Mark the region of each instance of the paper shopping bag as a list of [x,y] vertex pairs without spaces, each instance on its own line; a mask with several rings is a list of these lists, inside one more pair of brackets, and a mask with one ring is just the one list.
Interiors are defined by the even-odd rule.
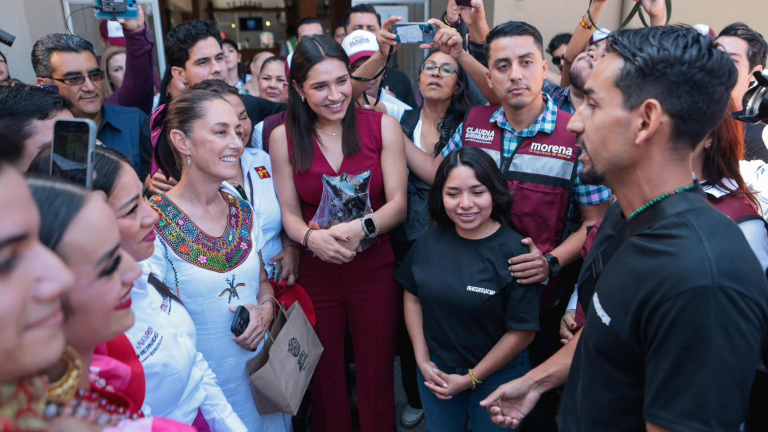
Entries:
[[295,416],[323,351],[321,344],[298,301],[286,311],[281,303],[276,320],[261,352],[245,364],[252,384],[252,391],[258,411],[262,416],[279,412]]

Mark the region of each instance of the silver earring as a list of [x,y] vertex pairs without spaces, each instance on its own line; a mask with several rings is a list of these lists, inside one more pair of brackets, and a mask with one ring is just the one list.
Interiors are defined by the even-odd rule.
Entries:
[[305,97],[303,96],[301,96],[302,102],[303,104],[305,101]]
[[188,166],[191,166],[191,158],[188,154],[187,158],[187,162]]

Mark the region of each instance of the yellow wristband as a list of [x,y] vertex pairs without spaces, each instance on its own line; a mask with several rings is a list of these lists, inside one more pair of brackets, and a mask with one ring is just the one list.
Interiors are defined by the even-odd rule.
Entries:
[[473,370],[474,369],[469,369],[468,373],[472,381],[472,385],[471,389],[474,390],[476,389],[476,384],[480,384],[483,382],[479,380],[478,380],[474,377]]

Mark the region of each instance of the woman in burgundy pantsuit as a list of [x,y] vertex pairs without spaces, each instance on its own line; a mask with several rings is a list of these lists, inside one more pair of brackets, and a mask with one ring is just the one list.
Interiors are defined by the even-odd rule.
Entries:
[[[294,52],[290,73],[291,85],[286,123],[271,134],[270,147],[277,194],[281,204],[284,228],[292,239],[305,245],[298,282],[306,289],[313,301],[317,316],[316,332],[325,349],[311,383],[315,432],[352,432],[344,362],[344,337],[347,324],[351,331],[356,362],[358,402],[362,432],[395,432],[394,383],[393,367],[400,292],[395,277],[394,259],[387,232],[402,222],[405,217],[407,174],[403,137],[398,121],[375,111],[355,110],[349,71],[349,59],[339,45],[330,37],[322,35],[303,39]],[[327,230],[309,230],[308,223],[314,216],[322,196],[321,175],[337,176],[345,172],[351,176],[371,170],[370,197],[379,242],[357,254],[358,244],[367,236],[362,220],[337,225]]]

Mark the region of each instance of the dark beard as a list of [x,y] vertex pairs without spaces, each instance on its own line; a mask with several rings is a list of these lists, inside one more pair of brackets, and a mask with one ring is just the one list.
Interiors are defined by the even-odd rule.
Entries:
[[569,73],[570,85],[577,90],[583,92],[587,79],[585,78],[583,73],[576,73],[572,68]]
[[599,173],[592,167],[589,168],[585,167],[579,174],[579,178],[582,184],[589,185],[603,185],[605,182],[605,176]]

